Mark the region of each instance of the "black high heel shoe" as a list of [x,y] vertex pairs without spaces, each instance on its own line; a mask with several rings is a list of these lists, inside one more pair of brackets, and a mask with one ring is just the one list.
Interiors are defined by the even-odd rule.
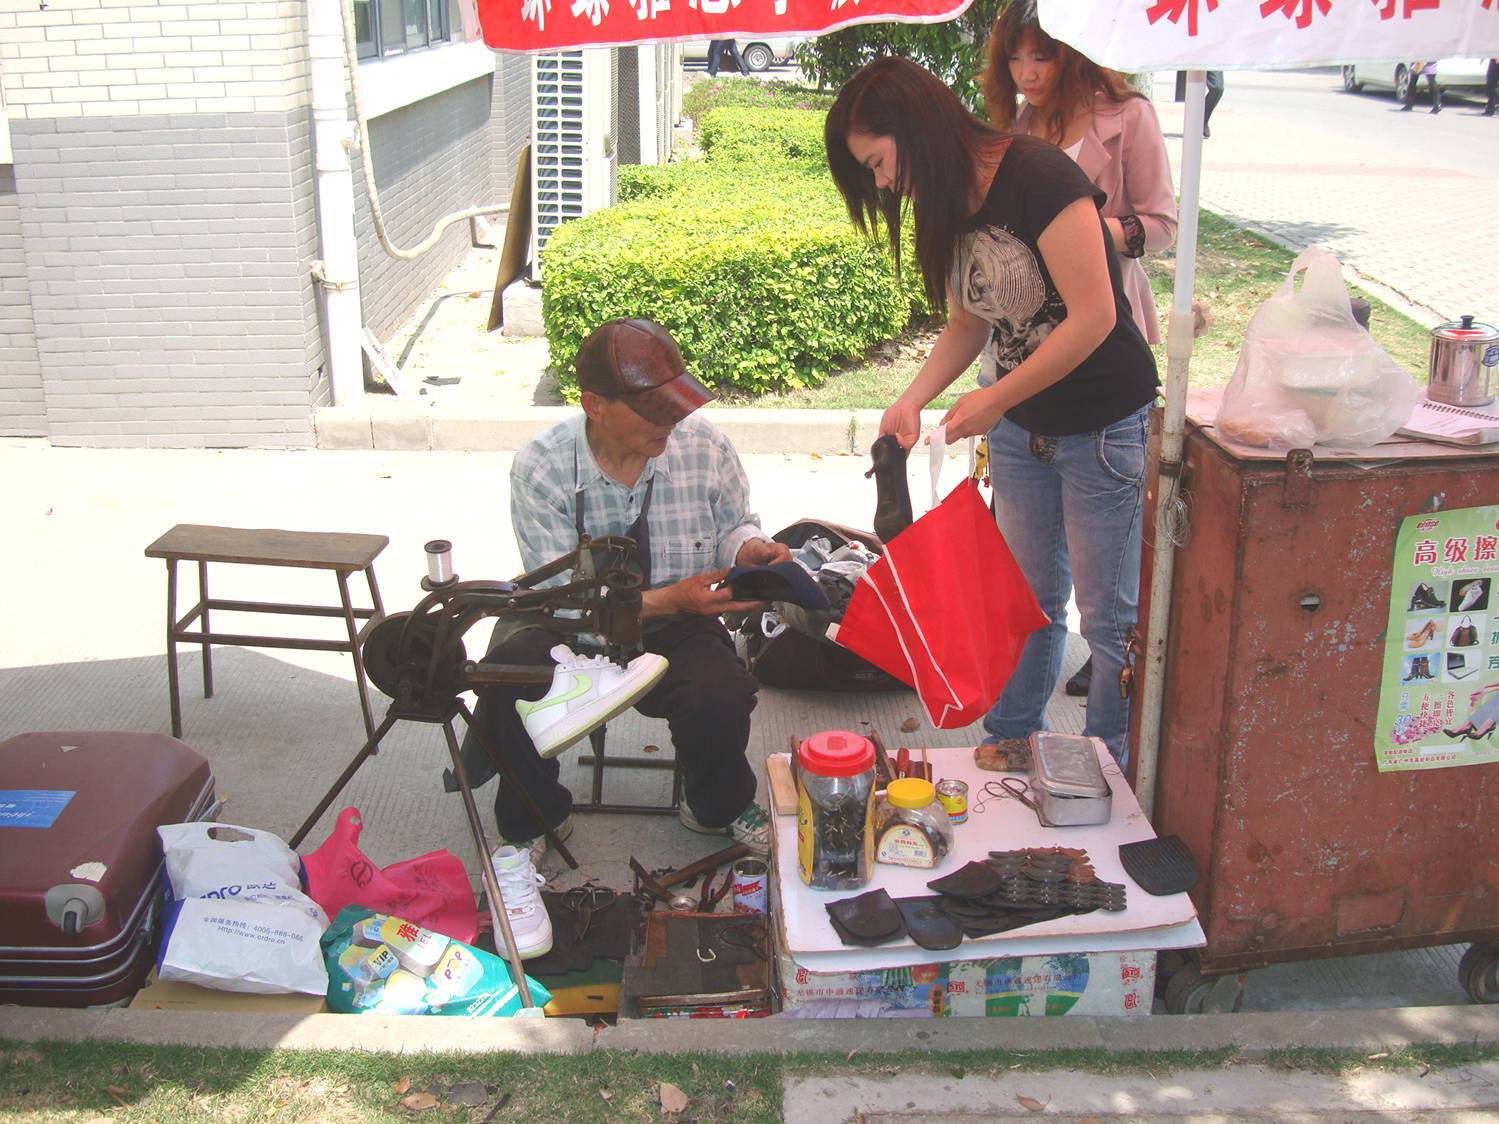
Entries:
[[869,451],[874,464],[865,474],[866,478],[874,476],[877,489],[877,503],[873,524],[874,533],[886,544],[913,522],[913,514],[906,473],[907,454],[894,434],[887,434],[877,439]]

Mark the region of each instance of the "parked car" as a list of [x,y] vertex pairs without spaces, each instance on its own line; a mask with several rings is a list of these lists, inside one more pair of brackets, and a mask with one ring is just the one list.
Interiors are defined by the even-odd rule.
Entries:
[[[793,61],[795,48],[807,40],[799,37],[776,38],[737,40],[741,56],[751,71],[765,71],[774,65]],[[708,54],[709,42],[705,40],[684,43],[684,60],[706,65]],[[726,66],[732,71],[732,63],[726,55],[721,65]]]
[[[1411,76],[1409,66],[1405,63],[1348,64],[1342,67],[1343,90],[1356,93],[1366,86],[1393,91],[1397,99],[1404,101]],[[1487,59],[1445,59],[1437,61],[1436,82],[1442,91],[1484,89],[1487,64]],[[1418,94],[1425,93],[1424,89],[1418,89]]]

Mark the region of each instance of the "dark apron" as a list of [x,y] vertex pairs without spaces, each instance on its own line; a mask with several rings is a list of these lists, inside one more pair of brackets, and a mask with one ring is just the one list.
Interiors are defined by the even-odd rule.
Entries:
[[[635,568],[642,574],[642,588],[649,588],[650,576],[650,541],[648,518],[654,484],[654,475],[647,486],[640,513],[623,533],[637,543]],[[472,787],[478,787],[496,775],[493,765],[473,737],[465,735],[461,748],[464,766]],[[584,525],[586,503],[581,485],[575,492],[575,528],[580,538],[586,533]],[[490,651],[511,629],[505,629],[505,618],[498,618],[490,643]],[[598,650],[595,646],[583,643],[580,637],[575,637],[568,642],[578,654],[595,654]],[[458,792],[458,786],[451,769],[444,770],[444,789],[449,792]]]
[[[648,517],[654,486],[654,474],[647,486],[640,513],[623,533],[636,543],[635,568],[642,576],[642,588],[650,589],[650,575],[651,567]],[[586,505],[584,489],[580,486],[575,492],[575,528],[580,540],[585,533],[585,511]]]

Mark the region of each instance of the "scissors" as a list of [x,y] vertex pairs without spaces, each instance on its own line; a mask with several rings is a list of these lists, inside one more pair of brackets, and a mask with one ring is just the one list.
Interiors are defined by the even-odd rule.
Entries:
[[574,914],[573,941],[580,943],[586,935],[596,912],[602,912],[611,907],[617,896],[616,891],[610,887],[599,885],[590,879],[582,885],[568,889],[562,895],[564,908]]

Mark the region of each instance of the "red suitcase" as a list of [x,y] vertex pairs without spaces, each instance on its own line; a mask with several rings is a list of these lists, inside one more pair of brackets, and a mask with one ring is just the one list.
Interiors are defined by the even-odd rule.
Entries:
[[154,961],[159,934],[162,856],[157,826],[206,818],[216,810],[212,772],[206,759],[181,742],[157,733],[75,731],[21,734],[0,743],[0,918],[0,1003],[77,1007],[118,1003],[137,991]]

